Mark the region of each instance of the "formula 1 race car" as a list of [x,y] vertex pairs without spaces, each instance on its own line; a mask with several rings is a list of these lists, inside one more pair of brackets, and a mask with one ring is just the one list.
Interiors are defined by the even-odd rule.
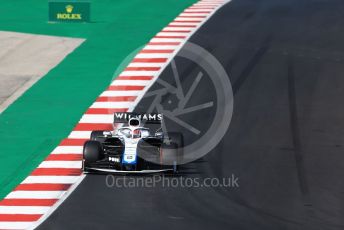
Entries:
[[[86,141],[83,148],[83,171],[87,173],[96,171],[101,172],[136,173],[149,173],[169,171],[176,172],[179,164],[182,160],[183,156],[183,134],[174,132],[162,133],[162,114],[149,114],[127,113],[114,113],[114,127],[119,126],[113,131],[106,131],[104,130],[92,131],[89,141]],[[152,128],[145,127],[145,125],[158,126],[157,130],[152,132]]]

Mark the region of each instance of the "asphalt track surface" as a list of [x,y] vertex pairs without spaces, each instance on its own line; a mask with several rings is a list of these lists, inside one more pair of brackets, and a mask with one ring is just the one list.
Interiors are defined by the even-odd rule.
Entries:
[[[344,2],[337,0],[264,0],[234,0],[221,9],[191,38],[191,42],[202,46],[214,55],[229,73],[234,95],[234,111],[230,127],[223,139],[207,156],[196,162],[184,166],[184,176],[194,178],[217,177],[229,177],[233,174],[239,178],[239,188],[167,188],[160,185],[153,188],[108,188],[105,183],[106,175],[89,175],[75,191],[38,229],[243,229],[344,229],[344,184],[342,179],[344,174],[344,126],[343,115],[344,81],[342,75],[344,71],[343,18]],[[190,84],[190,77],[198,72],[196,64],[180,59],[177,63],[183,86]],[[186,119],[202,126],[207,116],[195,115]],[[195,97],[191,103],[204,103],[203,93]],[[143,101],[137,108],[143,111],[150,103]],[[168,79],[170,73],[168,68],[161,77]],[[209,87],[205,81],[200,83],[200,87]],[[191,136],[186,131],[186,140]]]

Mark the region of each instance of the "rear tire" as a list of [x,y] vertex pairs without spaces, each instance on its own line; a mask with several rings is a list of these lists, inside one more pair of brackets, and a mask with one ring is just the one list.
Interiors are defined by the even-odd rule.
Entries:
[[83,169],[86,173],[88,171],[87,168],[91,166],[89,165],[103,158],[104,156],[103,148],[101,143],[98,141],[91,141],[93,140],[85,142],[83,150]]

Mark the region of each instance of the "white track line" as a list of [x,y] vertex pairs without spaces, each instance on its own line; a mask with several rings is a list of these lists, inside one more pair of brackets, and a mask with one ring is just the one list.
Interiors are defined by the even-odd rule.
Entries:
[[[161,36],[186,36],[190,34],[191,33],[185,33],[171,32],[160,32],[156,35]],[[192,22],[194,20],[193,18]]]
[[43,214],[47,212],[50,208],[49,206],[0,206],[0,214]]
[[[123,71],[121,75],[128,76],[152,76],[156,74],[156,71]],[[118,81],[119,80],[115,80],[114,82]]]
[[80,169],[82,165],[81,161],[44,161],[37,167],[42,168],[75,168]]
[[172,55],[169,53],[140,53],[136,55],[135,58],[168,58]]
[[[107,123],[111,124],[113,123],[114,117],[112,114],[106,115],[97,115],[99,114],[92,115],[86,114],[88,115],[83,115],[82,120],[81,118],[80,123]],[[109,104],[111,103],[106,103]]]
[[[125,86],[146,86],[147,84],[147,80],[116,80],[111,83],[111,85],[115,86],[114,85],[120,86],[118,85]],[[137,73],[133,76],[147,76],[144,74],[141,75],[141,74],[142,71],[137,71]],[[153,76],[151,75],[146,75],[149,76]],[[145,72],[147,72],[146,70]]]
[[62,197],[65,192],[66,191],[43,191],[45,192],[39,191],[12,191],[7,197],[6,195],[7,200],[9,198],[14,198],[19,199],[17,198],[34,199],[58,199]]
[[83,146],[59,146],[55,148],[51,154],[79,154],[77,153],[81,154],[83,150]]
[[166,64],[162,62],[160,63],[155,63],[145,62],[147,63],[143,62],[135,62],[131,63],[127,66],[130,67],[162,67],[162,66]]
[[179,46],[175,45],[149,45],[145,46],[145,49],[156,50],[173,50],[177,48]]
[[90,137],[91,131],[72,131],[68,137],[69,138],[80,139],[78,138],[82,139],[86,138],[88,139]]
[[[125,108],[133,104],[133,102],[96,102],[92,104],[90,108],[109,108],[107,109],[116,108]],[[85,123],[86,122],[79,122],[81,123]],[[82,119],[80,120],[82,121]],[[110,123],[112,123],[111,121]]]
[[62,184],[73,184],[77,182],[80,177],[78,176],[29,176],[21,183],[24,184],[28,184],[41,183],[45,183]]
[[7,221],[0,221],[0,229],[4,230],[6,229],[10,230],[14,229],[12,230],[26,229],[33,225],[36,222],[17,222],[11,221],[13,222]]
[[149,41],[153,42],[181,42],[185,39],[175,38],[154,38]]
[[[167,26],[169,27],[165,27],[164,30],[165,31],[184,31],[188,32],[192,30],[194,28],[192,27],[177,27]],[[176,46],[171,46],[172,49],[172,47],[176,48]],[[163,48],[163,46],[160,47]]]
[[140,94],[142,92],[140,91],[133,91],[135,90],[129,91],[115,91],[107,90],[109,91],[105,91],[99,96],[103,97],[107,97],[122,96],[136,96]]
[[193,14],[187,13],[184,13],[180,14],[180,17],[189,16],[206,16],[209,14],[205,13],[197,13]]

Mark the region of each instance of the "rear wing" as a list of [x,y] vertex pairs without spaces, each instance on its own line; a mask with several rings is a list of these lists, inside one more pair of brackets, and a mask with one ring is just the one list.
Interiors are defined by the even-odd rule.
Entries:
[[117,112],[115,113],[114,114],[114,123],[128,123],[131,118],[136,118],[143,122],[143,123],[150,124],[160,124],[162,123],[163,115],[158,113],[135,113],[121,112]]

